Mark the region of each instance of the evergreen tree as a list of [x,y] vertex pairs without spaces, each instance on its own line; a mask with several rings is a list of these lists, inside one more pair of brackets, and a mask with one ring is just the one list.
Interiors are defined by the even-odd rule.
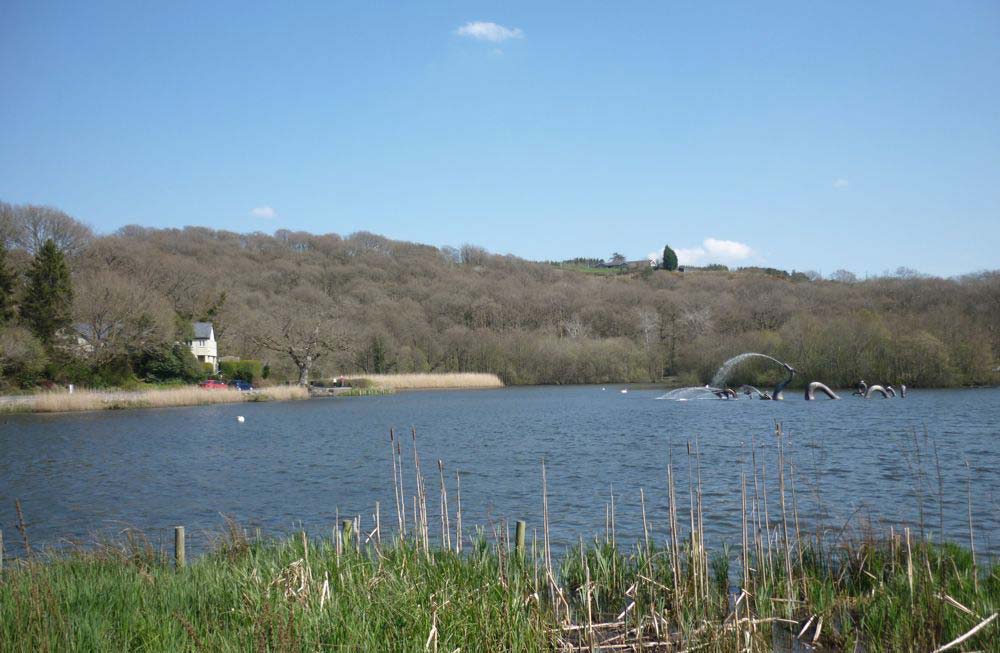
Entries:
[[6,260],[7,252],[5,245],[0,241],[0,327],[9,322],[13,316],[14,300],[13,294],[15,282],[15,275],[8,269]]
[[48,239],[36,255],[27,274],[28,285],[21,306],[21,315],[28,328],[45,344],[50,346],[57,331],[70,325],[71,321],[72,291],[69,270],[64,257],[52,239]]
[[678,259],[676,254],[672,248],[668,245],[665,245],[663,252],[662,268],[671,271],[676,271],[678,268]]

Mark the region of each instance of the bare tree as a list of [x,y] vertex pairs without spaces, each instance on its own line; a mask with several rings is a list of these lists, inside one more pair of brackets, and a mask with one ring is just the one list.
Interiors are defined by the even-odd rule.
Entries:
[[481,247],[470,244],[464,244],[460,249],[460,254],[461,260],[464,265],[477,266],[481,266],[485,264],[489,258],[489,254],[487,250]]
[[103,270],[79,280],[76,285],[73,311],[75,335],[85,342],[75,349],[99,365],[121,356],[133,355],[153,348],[171,339],[174,328],[174,314],[166,299],[130,278]]
[[856,275],[850,271],[845,269],[838,269],[829,277],[834,281],[845,283],[855,283],[857,279]]
[[570,318],[562,323],[562,329],[565,336],[571,339],[577,339],[587,336],[587,325],[581,320],[579,314],[574,313]]
[[15,245],[15,238],[19,230],[15,218],[15,213],[13,205],[4,202],[0,202],[0,245],[9,246]]
[[61,211],[52,207],[27,204],[23,205],[2,204],[0,208],[0,228],[11,233],[5,235],[12,243],[33,255],[37,253],[48,239],[53,240],[57,247],[68,257],[76,257],[93,240],[94,234],[90,228]]
[[656,347],[659,343],[660,321],[660,316],[658,312],[649,308],[640,308],[638,311],[639,328],[642,335],[644,346],[649,367],[649,373],[651,378],[656,378],[660,369],[659,358],[656,352]]
[[284,301],[280,305],[273,307],[269,314],[260,319],[253,330],[252,340],[260,348],[289,356],[298,371],[298,384],[304,386],[309,384],[309,376],[313,366],[325,353],[346,350],[345,337],[338,328],[332,311],[321,311],[314,306]]

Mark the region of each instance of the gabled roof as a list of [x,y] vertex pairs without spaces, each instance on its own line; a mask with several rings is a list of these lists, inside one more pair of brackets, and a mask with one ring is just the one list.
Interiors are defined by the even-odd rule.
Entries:
[[213,330],[213,326],[211,322],[194,322],[193,325],[195,339],[214,339]]
[[72,328],[78,336],[88,341],[92,341],[98,336],[102,338],[107,336],[112,329],[112,325],[105,325],[99,332],[94,329],[92,325],[85,323],[75,323]]

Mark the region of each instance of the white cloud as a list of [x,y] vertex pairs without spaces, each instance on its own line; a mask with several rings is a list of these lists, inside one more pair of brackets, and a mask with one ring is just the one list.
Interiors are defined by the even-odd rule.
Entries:
[[518,28],[510,28],[491,22],[476,21],[467,23],[454,31],[457,35],[474,39],[498,43],[511,39],[523,38],[524,35],[522,30]]
[[678,258],[678,263],[681,265],[695,265],[704,262],[705,250],[699,246],[695,248],[677,248],[675,252]]
[[850,185],[850,181],[845,178],[837,178],[833,183],[833,188],[845,188]]
[[680,265],[698,265],[712,263],[719,263],[726,264],[744,261],[754,256],[754,251],[750,246],[736,241],[708,238],[703,241],[701,246],[690,248],[679,248],[675,250]]
[[264,205],[264,206],[255,207],[250,212],[253,217],[271,219],[277,217],[277,211],[271,206]]
[[743,260],[748,258],[753,255],[753,250],[747,245],[739,242],[727,240],[720,240],[712,238],[707,238],[703,244],[708,254],[731,260]]

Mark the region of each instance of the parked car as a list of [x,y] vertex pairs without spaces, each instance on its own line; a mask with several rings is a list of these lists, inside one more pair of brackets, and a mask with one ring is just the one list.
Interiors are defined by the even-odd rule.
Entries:
[[199,386],[204,389],[217,390],[224,390],[228,388],[226,384],[220,381],[213,379],[209,379],[200,383]]
[[249,392],[253,390],[253,386],[248,382],[240,379],[236,379],[229,383],[229,387],[242,392]]

